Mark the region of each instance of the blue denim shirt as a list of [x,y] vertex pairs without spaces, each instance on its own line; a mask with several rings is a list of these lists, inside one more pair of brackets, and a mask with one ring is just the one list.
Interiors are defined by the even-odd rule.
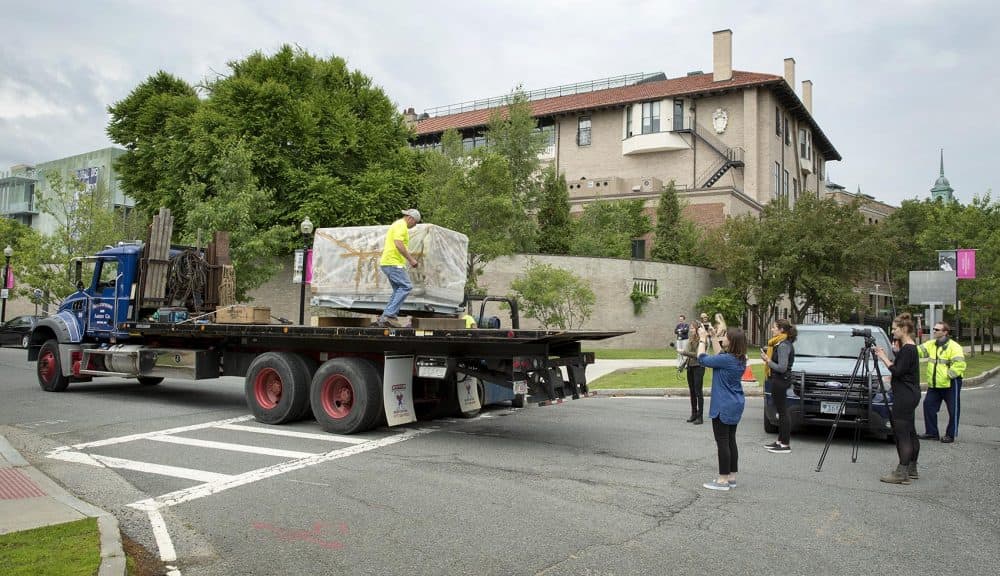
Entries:
[[714,355],[702,354],[697,357],[701,365],[713,369],[709,416],[713,418],[719,418],[725,424],[730,425],[739,424],[745,405],[745,399],[741,381],[741,377],[746,367],[746,363],[727,353]]

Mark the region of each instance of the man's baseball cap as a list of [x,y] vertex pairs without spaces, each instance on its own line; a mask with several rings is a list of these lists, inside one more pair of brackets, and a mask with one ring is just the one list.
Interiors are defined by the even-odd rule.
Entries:
[[418,224],[421,220],[421,216],[420,212],[416,209],[409,209],[405,210],[402,210],[401,213],[406,216],[411,216]]

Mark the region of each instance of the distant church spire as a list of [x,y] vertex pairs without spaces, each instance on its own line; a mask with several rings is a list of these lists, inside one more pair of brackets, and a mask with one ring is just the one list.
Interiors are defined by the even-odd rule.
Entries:
[[934,185],[930,190],[932,200],[941,199],[946,202],[950,202],[954,201],[953,191],[954,191],[944,174],[943,159],[943,147],[940,153],[940,174]]

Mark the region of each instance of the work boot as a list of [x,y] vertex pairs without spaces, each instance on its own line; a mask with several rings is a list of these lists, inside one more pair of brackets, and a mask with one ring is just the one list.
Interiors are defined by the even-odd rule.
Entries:
[[698,417],[697,413],[692,413],[692,414],[686,421],[687,423],[691,423],[695,421]]
[[908,477],[908,467],[903,465],[898,465],[895,469],[891,470],[887,475],[881,477],[879,481],[893,484],[903,484],[907,485],[911,483]]
[[907,470],[909,474],[907,474],[910,479],[918,479],[919,477],[917,467],[917,463],[914,461],[909,463]]

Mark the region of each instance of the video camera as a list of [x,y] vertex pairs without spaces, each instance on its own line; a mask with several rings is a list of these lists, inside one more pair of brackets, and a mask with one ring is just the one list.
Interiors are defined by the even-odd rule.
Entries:
[[852,330],[852,337],[860,337],[871,338],[872,336],[871,329],[869,328],[858,329],[857,327]]

